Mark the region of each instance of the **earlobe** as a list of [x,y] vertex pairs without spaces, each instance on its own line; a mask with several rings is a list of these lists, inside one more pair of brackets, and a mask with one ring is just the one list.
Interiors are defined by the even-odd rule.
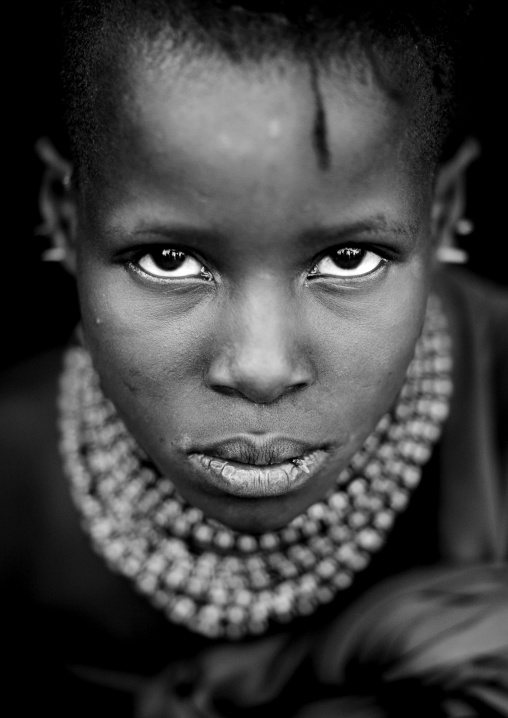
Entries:
[[40,138],[35,145],[35,150],[44,167],[39,194],[39,208],[42,220],[42,228],[39,232],[51,238],[51,248],[44,253],[43,258],[49,261],[59,261],[71,274],[75,274],[76,260],[76,241],[77,209],[75,192],[72,183],[72,164],[60,154],[48,138]]
[[439,167],[436,178],[432,211],[432,235],[434,239],[437,259],[441,261],[462,263],[467,261],[467,253],[457,245],[457,236],[468,234],[473,231],[472,222],[466,217],[467,191],[466,179],[467,171],[471,165],[480,156],[480,146],[477,140],[473,138],[467,138],[454,155]]

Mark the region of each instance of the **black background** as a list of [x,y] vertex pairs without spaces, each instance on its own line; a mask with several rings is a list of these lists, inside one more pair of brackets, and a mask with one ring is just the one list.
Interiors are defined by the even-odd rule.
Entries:
[[[38,2],[34,3],[10,3],[10,9],[3,14],[3,47],[8,50],[4,63],[4,132],[4,191],[2,245],[0,289],[2,339],[0,357],[0,366],[6,366],[55,345],[67,337],[78,317],[77,300],[73,281],[58,264],[40,261],[41,252],[47,245],[44,239],[35,236],[34,229],[39,223],[37,197],[42,168],[33,149],[36,138],[51,133],[59,111],[56,83],[58,48],[56,31],[58,11],[55,3]],[[470,127],[482,144],[482,156],[469,171],[467,215],[474,221],[476,231],[461,243],[470,255],[469,266],[474,272],[500,284],[508,285],[507,260],[502,257],[506,244],[506,221],[508,205],[506,194],[506,101],[505,24],[492,11],[492,4],[485,3],[477,8],[470,44],[469,59],[469,87],[471,100]]]

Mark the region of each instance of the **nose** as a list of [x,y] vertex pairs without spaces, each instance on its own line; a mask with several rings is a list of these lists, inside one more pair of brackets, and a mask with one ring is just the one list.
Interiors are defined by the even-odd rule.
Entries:
[[218,336],[216,352],[207,370],[206,382],[209,387],[220,393],[235,395],[259,404],[270,404],[286,394],[309,387],[314,382],[314,371],[304,348],[304,333],[301,320],[297,315],[294,299],[285,295],[279,289],[271,290],[261,283],[244,291],[226,315]]

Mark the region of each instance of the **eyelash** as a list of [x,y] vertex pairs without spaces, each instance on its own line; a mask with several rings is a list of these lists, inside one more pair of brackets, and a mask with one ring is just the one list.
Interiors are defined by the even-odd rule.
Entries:
[[[181,280],[199,279],[208,282],[213,281],[213,274],[208,270],[203,262],[192,254],[177,248],[157,245],[158,246],[145,248],[137,253],[128,260],[129,267],[144,277],[149,277],[151,281],[166,283]],[[332,248],[315,261],[307,277],[310,280],[314,279],[329,278],[349,281],[359,280],[377,272],[388,263],[389,259],[380,251],[368,247],[352,244]],[[194,262],[196,267],[200,266],[200,270],[192,274],[181,274],[174,276],[161,276],[150,271],[141,265],[142,260],[148,258],[148,262],[157,267],[154,257],[158,252],[160,256],[167,252],[167,258],[169,262],[174,261],[184,264],[189,261]],[[348,274],[348,268],[341,268],[335,260],[340,253],[346,253],[341,256],[345,261],[359,259],[361,264],[370,254],[371,264],[374,257],[379,261],[367,271],[357,274]],[[170,271],[178,272],[181,268],[181,264],[172,269],[163,269],[159,268],[161,272]],[[317,267],[324,263],[329,270],[318,272]],[[352,272],[357,267],[351,267]]]
[[[212,274],[205,266],[203,262],[192,254],[176,248],[163,246],[145,248],[142,252],[138,252],[128,260],[128,266],[139,274],[150,277],[150,280],[165,283],[172,282],[176,280],[199,279],[209,282],[213,280]],[[188,261],[192,261],[201,268],[199,273],[176,276],[160,276],[149,271],[141,265],[141,261],[146,258],[150,258],[151,262],[155,265],[154,256],[157,253],[161,253],[168,252],[174,255],[180,255],[183,263]],[[181,268],[177,267],[173,270],[176,272]]]
[[[314,264],[308,276],[309,279],[330,278],[335,278],[343,281],[360,280],[378,271],[390,261],[381,251],[373,249],[367,246],[351,244],[340,247],[336,247],[329,250]],[[366,271],[358,274],[347,274],[348,268],[342,268],[343,274],[340,273],[340,268],[333,257],[338,258],[339,253],[346,253],[342,258],[346,260],[359,258],[360,263],[370,255],[371,263],[373,258],[377,258],[377,263]],[[328,270],[333,269],[334,262],[338,271],[333,273],[329,271],[316,272],[316,268],[322,263],[328,262]],[[353,266],[352,270],[357,269]]]

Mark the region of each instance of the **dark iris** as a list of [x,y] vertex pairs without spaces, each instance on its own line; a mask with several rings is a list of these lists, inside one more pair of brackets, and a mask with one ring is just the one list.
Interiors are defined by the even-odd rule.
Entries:
[[365,250],[357,247],[346,247],[337,250],[335,254],[331,256],[332,259],[336,265],[345,270],[358,268],[364,258]]
[[187,257],[186,253],[173,249],[164,249],[152,252],[152,258],[159,268],[165,271],[169,271],[177,269],[183,264]]

